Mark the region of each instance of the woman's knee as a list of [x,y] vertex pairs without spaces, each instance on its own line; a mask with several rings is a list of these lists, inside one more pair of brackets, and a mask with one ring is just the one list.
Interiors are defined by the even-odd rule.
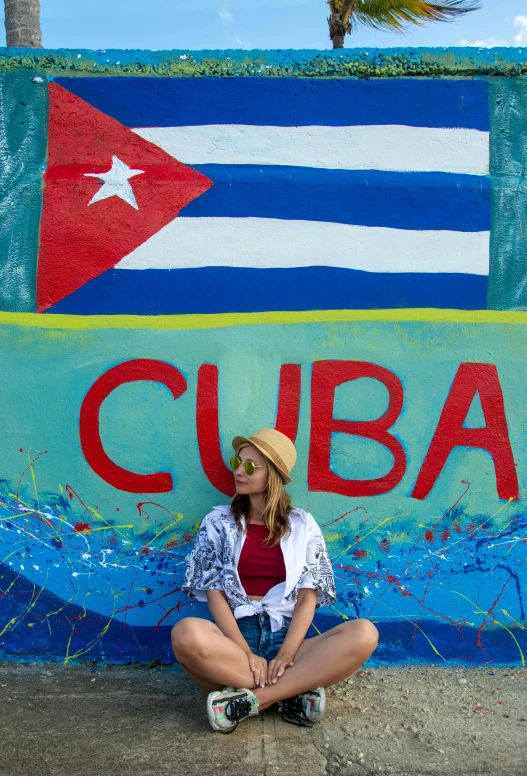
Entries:
[[358,618],[346,624],[353,639],[353,650],[356,651],[358,649],[369,656],[377,647],[379,635],[377,628],[372,622],[364,618]]
[[371,654],[376,648],[378,644],[379,634],[378,630],[374,624],[374,623],[366,619],[360,618],[356,621],[359,631],[361,644],[367,653]]
[[194,657],[200,656],[206,649],[208,640],[205,633],[208,624],[208,621],[192,617],[188,617],[181,620],[172,628],[171,635],[171,640],[174,651],[178,659],[186,655],[190,655]]

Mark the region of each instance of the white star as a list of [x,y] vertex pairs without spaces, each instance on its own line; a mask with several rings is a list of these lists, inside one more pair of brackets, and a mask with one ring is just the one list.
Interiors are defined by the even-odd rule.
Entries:
[[133,170],[115,155],[113,155],[111,168],[108,172],[102,173],[85,173],[84,177],[94,177],[102,180],[103,184],[94,195],[88,204],[89,205],[101,200],[115,196],[117,196],[129,204],[137,210],[138,206],[134,194],[133,190],[128,180],[136,175],[145,173],[141,170]]

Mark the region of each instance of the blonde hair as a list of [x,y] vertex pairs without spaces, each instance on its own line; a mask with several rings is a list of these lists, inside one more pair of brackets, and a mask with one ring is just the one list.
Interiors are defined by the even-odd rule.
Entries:
[[[267,459],[269,476],[266,486],[262,494],[265,506],[262,518],[269,532],[265,542],[272,546],[279,544],[282,538],[291,531],[288,514],[292,507],[290,495],[286,493],[281,475],[278,470],[271,461]],[[238,527],[241,527],[242,516],[248,518],[250,511],[250,500],[248,495],[236,494],[231,502],[231,511]],[[248,445],[244,445],[237,450],[237,454],[243,447]]]

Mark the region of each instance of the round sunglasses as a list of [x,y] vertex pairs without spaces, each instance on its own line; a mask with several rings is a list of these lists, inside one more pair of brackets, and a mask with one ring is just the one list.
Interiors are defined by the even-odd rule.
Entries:
[[[267,468],[263,465],[256,465],[252,460],[248,460],[243,463],[244,472],[249,476],[253,475],[257,468]],[[229,464],[230,463],[231,470],[236,471],[242,463],[241,459],[236,456],[230,458]]]

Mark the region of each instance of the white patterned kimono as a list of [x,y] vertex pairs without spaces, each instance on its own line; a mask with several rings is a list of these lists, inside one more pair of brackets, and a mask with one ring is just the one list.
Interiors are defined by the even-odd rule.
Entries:
[[201,523],[192,552],[187,559],[187,567],[182,589],[185,594],[198,601],[206,602],[206,590],[220,590],[225,592],[228,603],[236,619],[265,612],[269,615],[273,633],[281,628],[283,616],[292,617],[300,588],[311,588],[317,591],[316,608],[331,605],[336,599],[335,582],[324,539],[320,528],[311,514],[300,509],[292,509],[289,513],[291,532],[280,541],[286,570],[286,580],[270,589],[260,601],[251,601],[242,586],[237,567],[246,534],[236,524],[229,505],[214,507]]

